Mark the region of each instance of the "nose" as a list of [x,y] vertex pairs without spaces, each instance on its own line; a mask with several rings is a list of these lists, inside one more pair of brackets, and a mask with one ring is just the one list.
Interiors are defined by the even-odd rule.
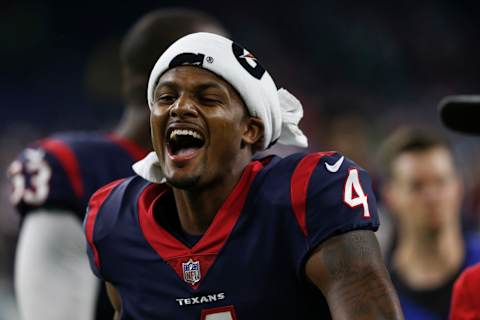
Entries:
[[170,116],[173,117],[178,117],[182,118],[189,117],[194,117],[198,116],[196,106],[193,100],[187,97],[182,95],[177,100],[171,108],[170,111]]
[[429,185],[425,186],[423,191],[422,194],[425,202],[429,204],[430,205],[435,205],[439,203],[440,203],[442,196],[442,187],[431,183]]

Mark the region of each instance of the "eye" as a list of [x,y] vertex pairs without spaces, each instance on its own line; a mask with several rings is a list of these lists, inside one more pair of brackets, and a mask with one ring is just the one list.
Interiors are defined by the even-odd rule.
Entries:
[[177,98],[177,96],[172,94],[165,93],[163,94],[159,94],[156,100],[156,103],[160,104],[169,105],[173,103],[174,103]]
[[214,105],[223,104],[223,100],[219,97],[215,95],[202,95],[201,97],[200,95],[200,100],[203,104],[210,105]]

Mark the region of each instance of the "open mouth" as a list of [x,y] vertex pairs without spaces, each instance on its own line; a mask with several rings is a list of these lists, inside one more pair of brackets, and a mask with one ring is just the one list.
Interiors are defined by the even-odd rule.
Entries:
[[201,133],[193,129],[173,129],[168,131],[167,136],[167,147],[168,153],[172,156],[181,157],[185,157],[187,158],[193,156],[199,149],[203,147],[205,143],[205,139]]

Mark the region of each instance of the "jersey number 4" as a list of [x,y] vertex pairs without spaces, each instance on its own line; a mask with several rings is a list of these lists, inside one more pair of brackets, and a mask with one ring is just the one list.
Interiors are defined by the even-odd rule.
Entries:
[[371,216],[369,211],[368,200],[368,196],[364,192],[359,179],[359,174],[357,169],[353,168],[349,170],[349,174],[345,183],[343,201],[352,208],[360,206],[364,207],[363,208],[363,217],[368,219]]
[[[49,191],[49,182],[51,175],[51,169],[44,159],[44,153],[41,151],[33,149],[27,149],[25,152],[25,161],[23,162],[16,160],[10,166],[8,170],[8,175],[12,184],[13,189],[10,198],[11,202],[15,205],[22,201],[30,205],[40,205],[47,199]],[[27,175],[29,178],[29,182],[27,186]]]

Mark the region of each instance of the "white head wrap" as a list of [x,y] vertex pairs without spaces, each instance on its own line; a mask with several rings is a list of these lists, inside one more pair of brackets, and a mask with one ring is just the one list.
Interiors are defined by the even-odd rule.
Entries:
[[[210,71],[224,79],[235,88],[243,100],[251,116],[260,118],[264,125],[264,150],[276,142],[283,144],[307,148],[308,142],[306,137],[297,125],[303,116],[303,109],[301,104],[294,96],[284,89],[277,90],[276,86],[268,72],[264,69],[252,54],[242,47],[230,40],[221,36],[209,33],[201,32],[188,35],[178,40],[163,53],[155,65],[150,75],[147,95],[149,107],[152,108],[154,101],[154,91],[161,75],[170,69],[183,65],[190,65],[202,68]],[[146,158],[134,164],[133,168],[136,173],[149,181],[158,183],[163,181],[163,175],[155,153],[151,153]]]

